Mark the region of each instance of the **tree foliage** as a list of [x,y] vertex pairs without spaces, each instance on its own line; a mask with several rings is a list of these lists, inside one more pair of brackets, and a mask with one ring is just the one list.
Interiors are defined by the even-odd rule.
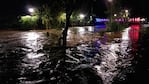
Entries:
[[28,16],[22,16],[20,20],[19,21],[21,24],[22,28],[30,29],[33,28],[37,27],[37,22],[39,18],[37,15],[32,16],[26,15]]
[[40,12],[40,17],[42,21],[42,24],[47,28],[45,29],[49,29],[51,24],[52,18],[51,12],[50,9],[47,4],[45,6],[44,4],[41,8],[39,14]]

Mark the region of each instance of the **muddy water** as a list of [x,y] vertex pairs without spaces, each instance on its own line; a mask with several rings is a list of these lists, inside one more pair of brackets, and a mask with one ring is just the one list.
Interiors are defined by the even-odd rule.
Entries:
[[[26,32],[16,31],[0,31],[0,84],[34,84],[43,83],[46,81],[48,81],[46,77],[42,74],[44,73],[40,66],[42,63],[47,61],[48,59],[47,53],[43,51],[43,48],[44,44],[49,44],[51,40],[48,39],[45,34],[41,32],[31,31]],[[123,66],[121,63],[123,62],[119,62],[119,64],[116,63],[119,57],[115,52],[119,51],[120,52],[123,54],[121,58],[128,58],[125,56],[129,56],[127,52],[126,53],[126,49],[129,45],[129,43],[131,39],[128,38],[128,30],[126,29],[123,34],[122,40],[124,40],[120,43],[113,43],[109,45],[103,45],[102,48],[104,51],[104,55],[103,60],[100,66],[96,66],[97,69],[105,84],[109,84],[113,83],[111,82],[114,78],[119,72],[116,68],[118,66]],[[72,40],[79,41],[79,42],[83,40],[91,40],[93,31],[93,27],[88,27],[84,28],[80,27],[76,27],[76,28],[77,29],[68,31],[68,42]],[[73,36],[73,34],[77,34],[78,35],[77,37]],[[109,68],[109,70],[105,71],[105,68]],[[132,38],[136,41],[135,36],[134,39],[132,34]],[[116,71],[117,72],[112,72],[112,71]],[[121,52],[120,50],[119,48],[121,48]]]
[[46,58],[45,54],[43,53],[41,49],[43,48],[43,44],[47,43],[48,41],[48,40],[44,34],[40,32],[27,32],[9,31],[1,31],[0,36],[0,82],[4,84],[25,84],[32,84],[37,83],[43,81],[42,77],[39,77],[39,76],[42,71],[40,69],[39,71],[39,66]]
[[[46,44],[50,44],[51,42],[52,41],[48,39],[44,33],[35,31],[25,31],[27,32],[21,31],[6,31],[2,30],[1,32],[0,30],[0,84],[32,84],[41,83],[45,81],[46,81],[47,78],[44,77],[42,73],[43,73],[43,71],[40,67],[40,63],[41,64],[47,60],[48,60],[46,53],[43,50],[43,45]],[[85,31],[82,27],[78,27],[81,28],[77,30],[80,30],[76,32],[81,35],[82,35],[86,32]],[[69,36],[71,36],[70,34]],[[71,30],[70,31],[71,33]]]

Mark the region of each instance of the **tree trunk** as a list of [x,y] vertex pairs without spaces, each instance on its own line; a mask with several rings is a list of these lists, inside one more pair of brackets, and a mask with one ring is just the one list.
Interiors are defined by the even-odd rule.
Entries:
[[63,38],[62,46],[65,47],[67,46],[67,35],[68,29],[70,25],[70,17],[72,13],[72,9],[68,6],[66,6],[66,20],[65,27],[63,31],[63,35],[62,40]]
[[62,35],[59,39],[59,44],[62,50],[63,61],[61,62],[65,63],[65,59],[66,55],[65,57],[66,53],[67,41],[67,33],[70,23],[70,19],[71,13],[66,12],[66,20],[65,27],[62,33]]
[[66,14],[66,22],[65,27],[63,33],[63,47],[66,47],[67,45],[67,33],[70,23],[70,14]]

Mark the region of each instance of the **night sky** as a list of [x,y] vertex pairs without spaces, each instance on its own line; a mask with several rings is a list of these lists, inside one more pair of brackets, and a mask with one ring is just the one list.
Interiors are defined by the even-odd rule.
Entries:
[[[11,18],[15,18],[20,15],[24,15],[27,14],[27,9],[26,7],[30,5],[36,6],[35,7],[47,2],[49,1],[45,0],[1,0],[0,5],[0,11],[1,9],[0,16],[0,22],[7,20],[9,20]],[[147,1],[148,0],[122,0],[122,3],[121,3],[123,7],[131,9],[131,15],[135,17],[135,16],[139,16],[148,17],[149,15],[148,11],[149,7],[149,5]],[[94,5],[94,12],[95,12],[97,16],[101,17],[105,17],[105,16],[104,12],[106,11],[105,0],[96,0],[96,3]],[[86,4],[91,4],[89,3],[84,3],[84,7],[85,5]]]
[[136,16],[145,17],[149,17],[149,11],[148,13],[149,5],[148,0],[123,0],[123,5],[124,5],[130,9],[131,11],[131,15],[135,17],[135,16],[138,17]]

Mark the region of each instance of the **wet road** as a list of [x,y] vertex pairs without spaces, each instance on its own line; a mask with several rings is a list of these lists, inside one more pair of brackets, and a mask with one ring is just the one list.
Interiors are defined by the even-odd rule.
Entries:
[[[48,79],[43,75],[43,71],[40,67],[40,64],[47,61],[48,59],[47,53],[43,51],[43,48],[44,44],[49,44],[50,42],[50,40],[46,37],[44,33],[40,32],[28,31],[30,32],[12,31],[0,31],[0,84],[37,84],[42,83]],[[122,38],[123,41],[120,43],[114,43],[104,46],[106,45],[101,46],[104,51],[104,55],[103,60],[101,66],[96,66],[100,76],[102,77],[105,82],[105,84],[111,84],[111,82],[113,79],[119,72],[117,71],[113,73],[112,71],[117,70],[115,67],[119,66],[121,62],[118,64],[115,62],[117,61],[119,57],[115,52],[120,50],[118,49],[121,48],[122,56],[125,57],[125,55],[128,56],[128,52],[127,54],[126,49],[129,45],[128,41],[129,43],[130,39],[128,37],[128,29],[126,29],[123,37]],[[92,39],[87,39],[92,37],[93,28],[91,27],[87,27],[87,29],[82,29],[81,27],[77,27],[77,32],[72,32],[77,33],[79,36],[79,38],[74,37],[71,32],[70,30],[68,33],[68,42],[75,39],[75,40],[79,41],[86,40],[90,40]],[[106,67],[110,69],[106,71],[102,68],[106,68]],[[86,33],[90,34],[89,36],[87,35],[86,34]],[[108,50],[106,49],[110,49],[110,51]]]

